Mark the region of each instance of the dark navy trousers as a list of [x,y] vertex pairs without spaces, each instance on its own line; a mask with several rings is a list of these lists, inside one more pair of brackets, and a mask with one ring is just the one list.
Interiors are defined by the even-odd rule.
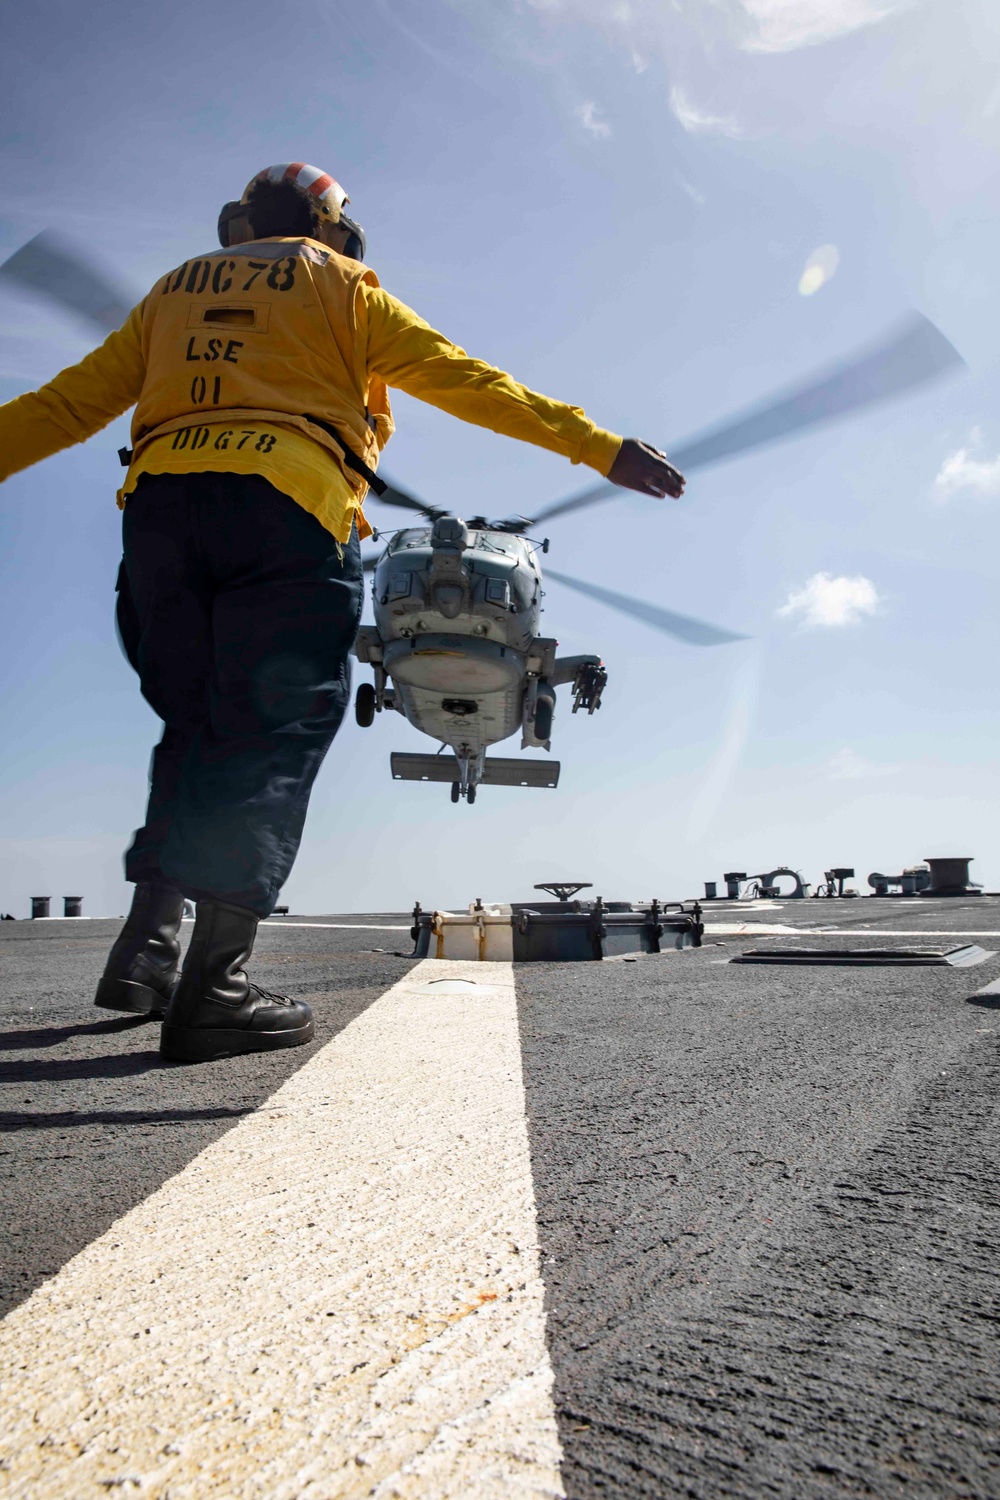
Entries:
[[117,616],[120,635],[146,700],[164,722],[163,737],[153,753],[146,818],[125,856],[127,880],[167,880],[193,899],[214,897],[268,916],[298,851],[313,781],[344,715],[350,692],[349,654],[357,633],[363,602],[363,578],[357,533],[342,548],[310,513],[260,476],[209,472],[187,475],[143,475],[125,507]]

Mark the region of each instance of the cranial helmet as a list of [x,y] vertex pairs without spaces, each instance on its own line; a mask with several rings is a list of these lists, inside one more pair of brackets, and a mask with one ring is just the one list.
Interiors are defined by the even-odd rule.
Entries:
[[219,215],[219,239],[224,248],[253,238],[247,210],[253,189],[260,183],[287,183],[308,202],[312,210],[331,223],[342,225],[350,232],[344,253],[355,260],[363,260],[365,251],[365,237],[363,229],[344,212],[344,206],[350,201],[346,192],[336,180],[316,167],[302,163],[284,163],[271,166],[256,174],[247,185],[239,202],[227,202]]

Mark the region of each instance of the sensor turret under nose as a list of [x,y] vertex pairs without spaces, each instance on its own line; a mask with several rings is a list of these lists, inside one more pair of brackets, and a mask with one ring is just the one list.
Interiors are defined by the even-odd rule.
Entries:
[[469,528],[460,518],[452,516],[443,516],[434,521],[431,537],[431,546],[436,550],[449,550],[464,551],[468,547],[470,537]]

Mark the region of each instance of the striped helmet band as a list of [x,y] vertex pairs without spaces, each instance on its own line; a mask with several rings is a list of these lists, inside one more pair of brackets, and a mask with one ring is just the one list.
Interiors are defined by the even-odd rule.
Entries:
[[256,183],[266,181],[273,183],[288,181],[314,201],[322,214],[327,217],[335,224],[339,222],[344,205],[350,201],[346,192],[336,180],[316,167],[299,162],[273,165],[256,174],[244,191],[241,202],[247,204],[249,193]]

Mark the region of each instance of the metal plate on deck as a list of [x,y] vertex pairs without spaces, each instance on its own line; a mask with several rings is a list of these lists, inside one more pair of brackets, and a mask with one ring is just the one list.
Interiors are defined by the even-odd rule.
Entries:
[[756,964],[832,966],[919,966],[945,966],[970,967],[980,963],[995,955],[977,945],[966,945],[950,950],[924,949],[883,949],[877,948],[841,949],[774,948],[749,950],[729,960],[736,964]]

